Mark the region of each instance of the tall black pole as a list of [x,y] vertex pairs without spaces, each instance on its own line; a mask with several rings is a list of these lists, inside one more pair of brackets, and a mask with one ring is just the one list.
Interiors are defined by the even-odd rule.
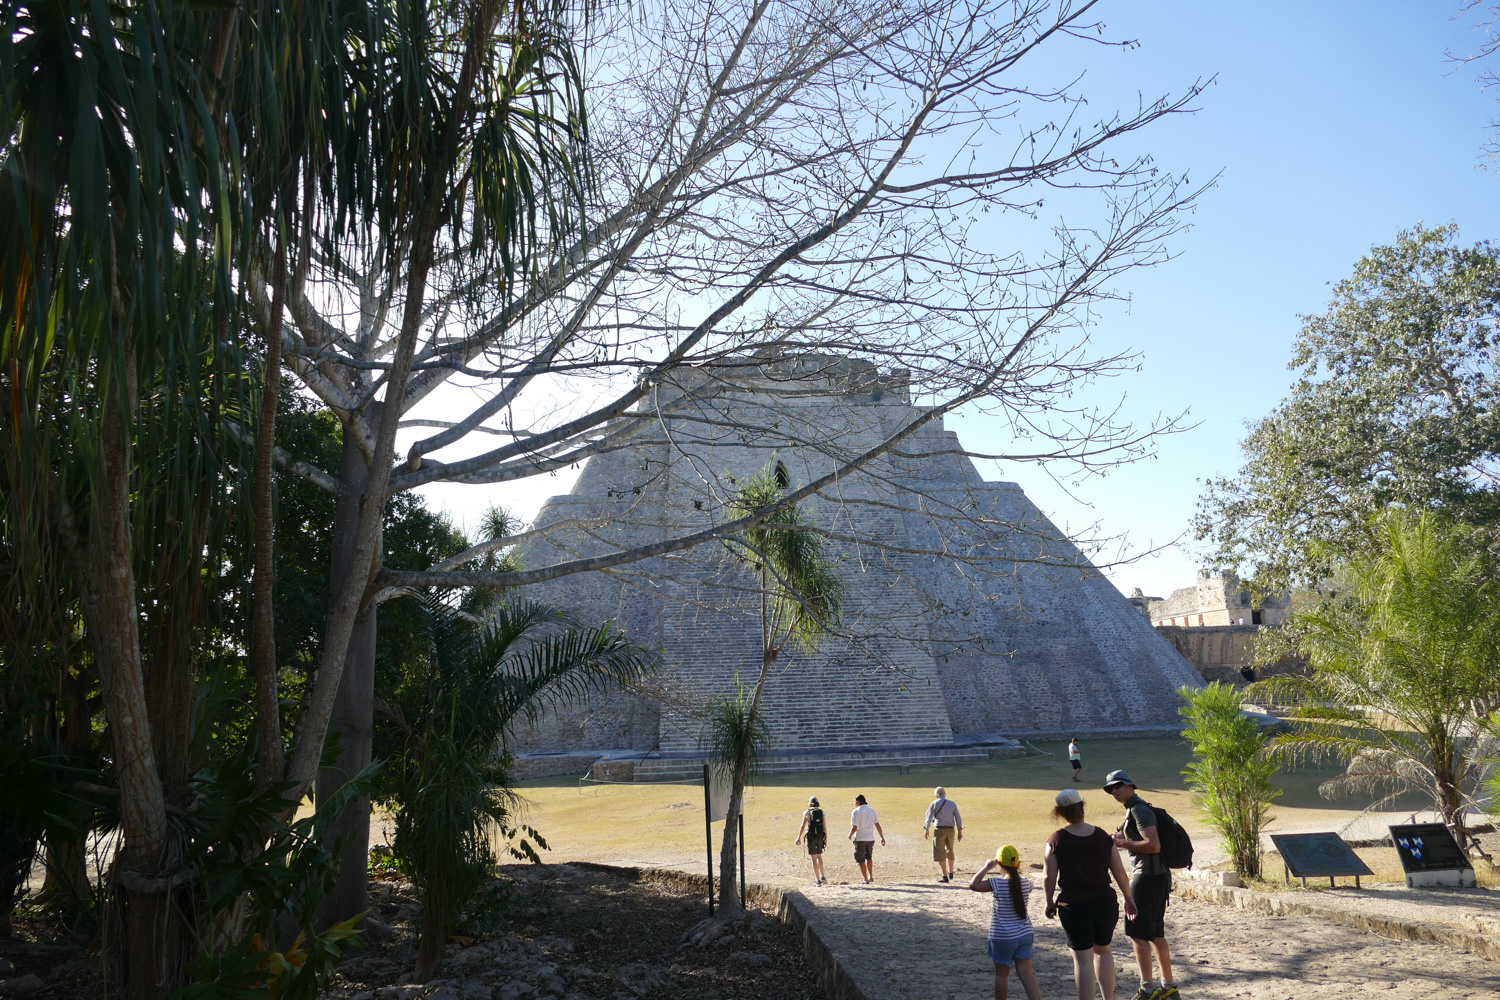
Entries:
[[740,903],[743,911],[746,906],[745,849],[744,824],[743,810],[738,817],[739,863],[740,887]]
[[703,775],[705,798],[705,821],[707,852],[708,894],[710,917],[714,916],[714,888],[712,831],[711,827],[712,819],[710,784],[710,766],[706,763],[703,768]]

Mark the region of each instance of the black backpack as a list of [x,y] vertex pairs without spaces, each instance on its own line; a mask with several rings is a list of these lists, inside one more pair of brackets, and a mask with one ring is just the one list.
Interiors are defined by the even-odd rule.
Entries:
[[[1166,810],[1155,806],[1150,806],[1156,818],[1160,849],[1159,858],[1168,869],[1182,869],[1191,868],[1194,849],[1189,834]],[[1142,838],[1138,829],[1133,840]]]
[[816,808],[809,811],[807,837],[813,837],[822,838],[826,837],[824,814],[820,808]]

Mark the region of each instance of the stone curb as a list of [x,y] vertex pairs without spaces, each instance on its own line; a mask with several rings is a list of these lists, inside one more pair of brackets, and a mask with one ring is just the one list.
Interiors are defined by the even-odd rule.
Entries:
[[[747,883],[746,894],[749,899],[773,910],[781,921],[796,932],[802,943],[805,958],[829,1000],[868,1000],[867,995],[854,981],[847,964],[827,942],[810,914],[815,908],[801,892],[772,885]],[[706,895],[708,890],[708,877],[673,869],[614,865],[591,862],[568,862],[569,866],[603,871],[639,879],[647,879],[682,888],[691,888]]]
[[1489,960],[1500,962],[1500,938],[1449,926],[1417,921],[1408,921],[1309,903],[1248,889],[1203,884],[1187,880],[1174,880],[1174,891],[1182,897],[1257,912],[1281,916],[1300,915],[1319,918],[1391,939],[1433,942],[1473,953]]

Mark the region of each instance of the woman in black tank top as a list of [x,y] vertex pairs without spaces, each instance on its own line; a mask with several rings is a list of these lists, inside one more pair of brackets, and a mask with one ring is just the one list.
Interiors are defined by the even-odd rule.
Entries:
[[1079,1000],[1093,1000],[1096,983],[1104,1000],[1112,999],[1115,982],[1115,967],[1110,945],[1120,912],[1111,879],[1120,887],[1128,917],[1136,912],[1124,866],[1108,832],[1084,822],[1084,803],[1077,789],[1067,789],[1057,795],[1053,815],[1067,825],[1052,834],[1046,843],[1045,872],[1046,917],[1059,917],[1073,953],[1075,978]]

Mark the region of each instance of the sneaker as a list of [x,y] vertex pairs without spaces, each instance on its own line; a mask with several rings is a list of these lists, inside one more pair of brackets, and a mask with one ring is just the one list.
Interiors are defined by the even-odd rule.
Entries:
[[1151,983],[1142,983],[1137,991],[1131,1000],[1161,1000],[1162,994],[1159,988]]
[[1180,1000],[1180,994],[1177,988],[1173,985],[1163,984],[1156,994],[1158,1000]]

